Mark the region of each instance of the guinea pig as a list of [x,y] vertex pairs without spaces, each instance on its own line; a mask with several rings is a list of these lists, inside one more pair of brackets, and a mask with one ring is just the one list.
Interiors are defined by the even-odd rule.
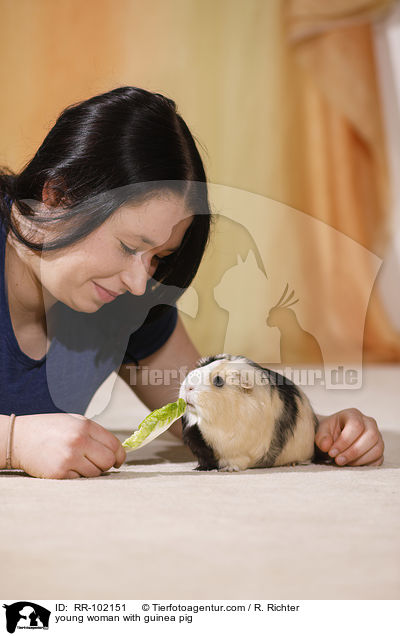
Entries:
[[224,354],[200,358],[195,369],[188,373],[180,388],[179,397],[186,401],[187,407],[182,419],[183,439],[199,462],[196,470],[206,470],[237,471],[252,468],[274,467],[291,464],[310,463],[314,455],[314,439],[318,421],[309,401],[301,389],[287,378],[244,357]]

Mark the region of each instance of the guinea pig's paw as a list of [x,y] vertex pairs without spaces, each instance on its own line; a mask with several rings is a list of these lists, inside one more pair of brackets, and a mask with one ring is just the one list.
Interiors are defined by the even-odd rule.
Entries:
[[238,465],[231,463],[220,463],[219,470],[225,472],[233,472],[240,471],[241,469]]
[[311,464],[311,460],[307,460],[303,461],[292,461],[285,464],[283,464],[283,466],[294,467],[296,466],[307,465]]
[[197,471],[217,472],[218,470],[217,468],[213,467],[202,466],[198,466],[193,469]]

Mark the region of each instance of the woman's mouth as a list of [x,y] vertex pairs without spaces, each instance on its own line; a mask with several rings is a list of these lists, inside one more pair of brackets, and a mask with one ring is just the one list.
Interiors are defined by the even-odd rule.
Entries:
[[111,291],[104,288],[92,281],[96,289],[98,295],[103,302],[112,302],[116,297],[120,295],[120,294],[112,292]]

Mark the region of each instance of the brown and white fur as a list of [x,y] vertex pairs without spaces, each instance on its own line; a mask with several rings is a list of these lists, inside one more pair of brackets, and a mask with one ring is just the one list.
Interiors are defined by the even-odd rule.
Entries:
[[279,466],[297,463],[310,463],[314,455],[314,439],[318,421],[308,399],[301,389],[288,379],[278,373],[263,367],[242,356],[221,354],[200,359],[196,368],[187,375],[180,388],[179,397],[187,401],[187,409],[182,418],[183,439],[200,462],[196,470],[212,470],[237,471],[249,468]]

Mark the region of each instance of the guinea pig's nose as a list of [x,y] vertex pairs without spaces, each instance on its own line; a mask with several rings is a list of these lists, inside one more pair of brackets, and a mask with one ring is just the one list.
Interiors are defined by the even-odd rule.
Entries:
[[195,397],[194,387],[189,385],[187,388],[186,393],[186,401],[189,405],[193,405],[194,395]]

